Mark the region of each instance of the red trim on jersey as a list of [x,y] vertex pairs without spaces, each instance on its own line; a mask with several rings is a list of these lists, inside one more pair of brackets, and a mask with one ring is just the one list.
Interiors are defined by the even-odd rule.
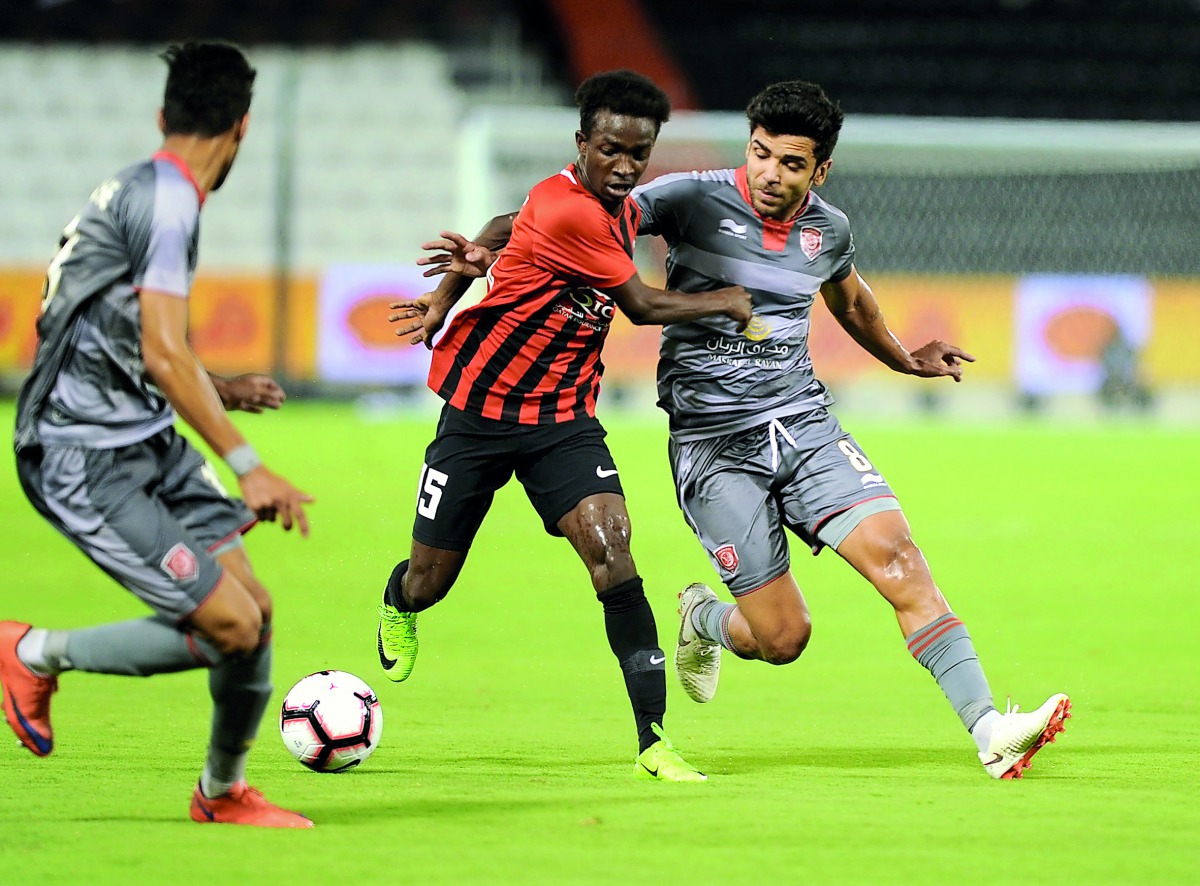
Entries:
[[785,249],[788,238],[796,222],[809,206],[812,194],[811,190],[806,193],[803,203],[787,221],[778,221],[763,217],[754,206],[749,189],[747,167],[743,166],[736,171],[735,180],[738,191],[762,223],[763,229],[763,247],[768,250],[781,252]]
[[470,414],[525,424],[551,424],[594,415],[602,363],[599,355],[617,305],[605,292],[624,284],[636,274],[631,254],[641,212],[632,199],[623,200],[616,217],[610,215],[596,196],[582,186],[569,168],[535,185],[515,222],[512,237],[491,271],[488,292],[482,301],[459,312],[433,350],[428,385],[452,406]]
[[161,149],[152,156],[152,160],[162,160],[168,162],[177,167],[184,176],[193,186],[196,191],[201,208],[204,204],[206,199],[206,194],[199,184],[190,168],[182,158],[175,154]]

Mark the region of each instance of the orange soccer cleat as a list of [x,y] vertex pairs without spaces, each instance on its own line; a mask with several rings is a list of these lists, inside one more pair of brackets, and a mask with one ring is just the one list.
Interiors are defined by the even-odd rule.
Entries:
[[53,749],[53,734],[50,722],[50,700],[58,685],[57,678],[37,675],[21,662],[17,654],[17,644],[32,627],[28,624],[10,621],[0,622],[0,685],[3,689],[3,706],[6,719],[22,744],[39,757],[48,756]]
[[268,801],[260,791],[244,783],[238,783],[224,794],[212,799],[205,797],[198,784],[193,793],[190,808],[190,817],[198,823],[223,823],[282,828],[313,828],[313,822],[304,816],[281,808]]

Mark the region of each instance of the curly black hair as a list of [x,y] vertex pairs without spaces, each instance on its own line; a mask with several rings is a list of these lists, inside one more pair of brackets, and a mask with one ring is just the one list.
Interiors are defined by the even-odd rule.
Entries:
[[844,114],[841,108],[827,96],[821,86],[807,81],[795,80],[776,83],[765,88],[752,98],[745,110],[751,132],[760,127],[772,135],[790,135],[810,138],[815,142],[814,155],[818,164],[828,160],[833,153],[844,119]]
[[670,100],[663,90],[647,77],[631,70],[623,69],[598,73],[585,80],[575,93],[575,103],[580,107],[580,129],[586,136],[590,136],[599,110],[606,109],[617,114],[654,120],[656,134],[670,117]]

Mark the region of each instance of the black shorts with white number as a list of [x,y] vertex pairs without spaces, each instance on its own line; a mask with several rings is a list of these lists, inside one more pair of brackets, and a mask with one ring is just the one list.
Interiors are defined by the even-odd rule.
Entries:
[[427,449],[419,485],[413,537],[421,543],[441,549],[461,551],[468,550],[496,493],[515,474],[550,535],[561,536],[556,524],[582,500],[599,492],[624,495],[613,460],[604,440],[606,433],[597,419],[588,417],[550,425],[529,425],[468,414],[447,404],[442,409],[435,438]]

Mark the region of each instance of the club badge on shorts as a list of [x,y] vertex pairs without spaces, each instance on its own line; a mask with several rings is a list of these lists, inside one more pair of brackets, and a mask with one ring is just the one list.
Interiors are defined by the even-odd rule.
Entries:
[[160,562],[160,566],[166,573],[177,581],[187,581],[195,579],[198,575],[199,568],[196,556],[184,543],[180,542],[173,546]]
[[731,573],[735,572],[739,564],[739,560],[735,546],[731,543],[721,546],[713,551],[713,555],[722,568]]

